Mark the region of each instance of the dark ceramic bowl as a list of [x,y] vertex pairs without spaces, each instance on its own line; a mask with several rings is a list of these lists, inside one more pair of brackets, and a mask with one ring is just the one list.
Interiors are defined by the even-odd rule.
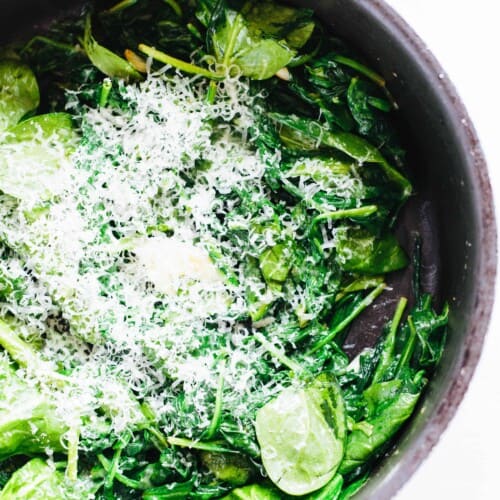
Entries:
[[[316,9],[318,14],[335,32],[355,46],[386,79],[388,87],[400,106],[401,125],[406,136],[416,194],[402,215],[400,227],[402,238],[416,229],[424,236],[424,285],[441,301],[449,301],[451,308],[449,334],[444,357],[410,423],[401,432],[396,446],[383,461],[359,496],[365,499],[386,499],[391,497],[409,478],[437,442],[461,402],[479,358],[493,303],[496,262],[496,232],[491,191],[485,161],[473,127],[453,86],[435,59],[412,29],[386,4],[378,0],[303,0],[302,4]],[[34,22],[42,26],[50,19],[77,8],[81,1],[55,0],[0,0],[0,43],[32,33]],[[386,320],[397,295],[408,292],[408,275],[394,275],[394,296],[377,305],[376,317],[367,318],[351,331],[348,341],[354,353],[375,339],[364,326],[367,321],[380,323]]]

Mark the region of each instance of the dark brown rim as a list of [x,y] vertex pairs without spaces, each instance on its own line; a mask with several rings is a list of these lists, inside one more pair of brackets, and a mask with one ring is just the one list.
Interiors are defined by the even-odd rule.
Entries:
[[370,7],[383,24],[401,40],[413,57],[421,63],[425,71],[434,79],[446,108],[450,110],[452,125],[457,130],[463,144],[468,148],[469,156],[467,160],[471,169],[474,173],[473,185],[474,191],[480,195],[477,199],[480,226],[478,230],[480,246],[477,259],[476,287],[474,301],[474,310],[471,316],[461,359],[454,369],[446,395],[429,417],[422,432],[409,449],[400,458],[396,473],[382,474],[372,479],[359,495],[359,499],[385,499],[393,497],[409,479],[432,450],[454,416],[464,396],[480,358],[493,307],[497,260],[497,233],[492,192],[488,174],[487,165],[478,137],[465,108],[454,86],[437,60],[417,34],[397,12],[382,0],[369,0]]

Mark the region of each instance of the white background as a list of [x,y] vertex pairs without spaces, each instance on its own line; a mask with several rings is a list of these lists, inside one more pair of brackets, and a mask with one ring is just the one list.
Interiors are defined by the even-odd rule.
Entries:
[[[467,108],[478,133],[489,164],[489,172],[495,195],[497,220],[500,221],[500,28],[499,0],[387,0],[406,20],[426,43],[442,65],[455,85]],[[497,287],[496,304],[480,363],[464,400],[455,417],[428,458],[397,496],[395,500],[438,500],[442,499],[465,500],[479,500],[500,499],[500,337],[499,333],[500,319],[499,287]]]

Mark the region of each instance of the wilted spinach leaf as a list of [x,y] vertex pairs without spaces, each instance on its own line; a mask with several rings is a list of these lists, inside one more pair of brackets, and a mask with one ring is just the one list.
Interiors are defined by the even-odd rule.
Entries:
[[275,399],[269,402],[257,412],[255,424],[257,436],[261,450],[263,464],[271,480],[284,492],[293,495],[303,495],[314,491],[324,486],[333,478],[344,453],[344,442],[346,431],[342,396],[336,382],[327,376],[321,376],[304,388],[287,388]]
[[96,41],[92,34],[91,20],[89,15],[86,20],[83,43],[84,49],[92,64],[109,77],[120,78],[126,80],[140,80],[142,77],[140,73],[127,61],[101,45]]
[[398,243],[395,237],[391,233],[380,237],[372,235],[367,230],[359,228],[339,228],[336,233],[336,247],[339,265],[346,271],[356,272],[374,275],[383,274],[404,268],[408,263],[408,259],[405,253]]
[[16,124],[28,113],[33,111],[38,107],[40,99],[38,85],[35,76],[29,67],[19,61],[11,60],[0,60],[0,133],[7,128]]
[[59,170],[63,167],[76,143],[76,134],[74,130],[71,115],[63,113],[54,113],[38,116],[28,119],[5,131],[0,137],[0,190],[18,199],[34,202],[50,198],[57,190],[61,183],[56,180]]
[[[232,9],[229,2],[219,1],[210,20],[208,30],[210,37],[210,42],[217,62],[229,70],[234,66],[244,75],[257,80],[263,80],[271,77],[279,70],[287,65],[296,55],[296,50],[306,43],[314,28],[314,22],[310,20],[311,12],[278,5],[270,2],[261,2],[249,1],[244,3],[239,10]],[[198,17],[203,20],[207,20],[206,11]]]

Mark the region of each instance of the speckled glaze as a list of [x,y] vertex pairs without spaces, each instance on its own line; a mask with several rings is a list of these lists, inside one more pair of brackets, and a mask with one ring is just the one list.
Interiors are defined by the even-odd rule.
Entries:
[[[449,332],[445,354],[420,403],[416,414],[400,433],[397,444],[387,455],[357,498],[374,500],[392,498],[434,447],[459,406],[478,362],[493,305],[496,270],[496,229],[491,188],[485,160],[473,126],[461,101],[444,71],[419,37],[387,4],[378,0],[305,0],[292,2],[315,9],[321,19],[331,26],[335,33],[351,42],[386,79],[388,87],[400,106],[401,123],[405,133],[416,194],[403,214],[401,224],[407,233],[416,230],[422,232],[424,243],[424,287],[436,294],[439,301],[448,301],[451,307]],[[44,25],[50,18],[78,8],[82,1],[57,0],[0,0],[0,43],[33,31],[33,24]],[[379,324],[387,319],[398,294],[407,292],[402,278],[397,276],[393,278],[394,296],[376,308]],[[373,342],[375,335],[365,328],[368,321],[357,324],[348,337],[354,351]]]

